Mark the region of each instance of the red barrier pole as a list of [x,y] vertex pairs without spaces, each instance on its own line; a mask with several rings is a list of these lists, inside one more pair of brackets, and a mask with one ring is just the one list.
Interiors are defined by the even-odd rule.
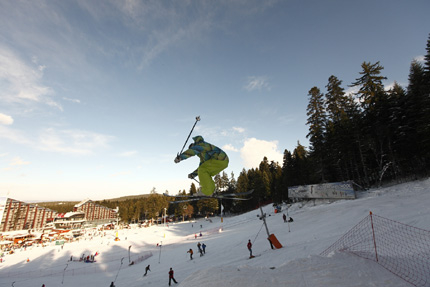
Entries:
[[375,234],[374,230],[373,221],[372,212],[370,211],[371,227],[372,227],[373,239],[375,251],[376,258],[376,262],[378,262],[378,256],[377,251],[375,238]]

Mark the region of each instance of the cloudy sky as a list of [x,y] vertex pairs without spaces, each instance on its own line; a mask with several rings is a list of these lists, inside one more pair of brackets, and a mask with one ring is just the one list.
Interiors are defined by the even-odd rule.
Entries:
[[360,1],[338,0],[297,0],[141,1],[135,0],[73,1],[35,0],[28,1],[2,0],[0,4],[0,195],[26,201],[99,199],[150,192],[154,187],[157,192],[188,190],[191,182],[186,176],[199,165],[196,157],[175,165],[173,160],[184,144],[197,116],[201,117],[193,133],[224,149],[230,157],[230,165],[225,172],[238,176],[241,170],[256,167],[264,157],[281,163],[284,150],[293,150],[299,142],[308,148],[306,117],[307,93],[315,85],[324,92],[329,76],[334,75],[343,81],[344,89],[358,78],[362,63],[380,61],[388,87],[395,81],[406,87],[411,60],[423,58],[430,29],[430,2],[426,0],[366,0]]

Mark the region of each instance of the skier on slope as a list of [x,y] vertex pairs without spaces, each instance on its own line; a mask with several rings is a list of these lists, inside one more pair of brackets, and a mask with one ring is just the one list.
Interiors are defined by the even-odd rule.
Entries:
[[198,175],[200,181],[201,189],[201,195],[205,195],[210,196],[214,193],[215,189],[215,184],[212,178],[223,170],[228,167],[229,159],[227,155],[224,151],[217,147],[209,143],[205,142],[202,136],[193,136],[194,143],[190,144],[189,149],[178,155],[173,162],[177,163],[190,157],[197,155],[200,159],[200,163],[198,168],[187,176],[191,179],[193,179]]
[[190,247],[189,251],[186,252],[190,254],[190,260],[193,260],[193,251]]
[[252,244],[250,238],[247,244],[247,247],[250,253],[250,258],[253,258],[252,251]]
[[175,284],[179,283],[175,280],[174,276],[174,272],[172,268],[171,267],[168,273],[169,275],[169,286],[171,286],[171,281],[173,280]]
[[203,256],[203,251],[201,245],[201,244],[199,241],[197,245],[200,255],[200,257]]

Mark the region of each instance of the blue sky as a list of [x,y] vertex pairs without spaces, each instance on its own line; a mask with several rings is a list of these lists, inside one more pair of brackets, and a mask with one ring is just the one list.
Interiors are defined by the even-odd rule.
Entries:
[[171,193],[190,188],[191,181],[186,176],[198,166],[198,159],[193,157],[176,165],[173,160],[182,147],[198,115],[202,117],[192,135],[200,134],[208,141],[224,149],[231,159],[226,173],[234,172],[236,179],[242,169],[257,168],[264,156],[281,164],[284,149],[293,150],[299,142],[308,148],[306,117],[307,93],[315,85],[324,92],[329,76],[334,75],[343,81],[345,90],[359,75],[362,63],[380,61],[388,87],[395,81],[406,87],[411,60],[423,58],[430,29],[430,1],[371,0],[253,1],[118,1],[15,1],[0,1],[0,194],[24,201],[101,199],[129,195],[148,193],[154,188],[160,193],[167,190]]

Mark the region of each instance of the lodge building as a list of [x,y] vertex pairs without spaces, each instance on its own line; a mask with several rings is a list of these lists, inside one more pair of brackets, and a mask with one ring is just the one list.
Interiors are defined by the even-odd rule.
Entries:
[[35,229],[33,230],[43,229],[48,222],[52,222],[56,216],[57,212],[37,205],[27,203],[13,199],[5,197],[0,197],[0,232],[6,232],[18,230],[26,230]]
[[93,222],[108,222],[117,219],[118,211],[98,204],[97,204],[89,199],[87,199],[75,205],[73,211],[76,212],[84,212],[86,221]]
[[42,230],[46,227],[48,223],[58,228],[74,229],[83,227],[86,224],[95,224],[112,222],[118,218],[118,211],[95,203],[91,200],[87,199],[75,205],[72,212],[64,214],[60,214],[53,210],[35,204],[31,204],[5,197],[0,197],[0,233],[21,230]]

